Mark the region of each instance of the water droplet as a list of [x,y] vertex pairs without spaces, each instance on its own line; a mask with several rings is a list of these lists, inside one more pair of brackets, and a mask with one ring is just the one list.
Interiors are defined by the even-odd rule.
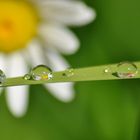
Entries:
[[110,73],[111,71],[110,67],[107,67],[104,69],[104,73]]
[[70,77],[74,75],[74,69],[70,68],[72,69],[68,69],[64,71],[66,72],[63,73],[63,76]]
[[25,76],[24,74],[24,80],[30,80],[31,79],[31,75],[30,74],[26,74]]
[[40,80],[48,80],[52,78],[53,78],[53,77],[51,69],[44,65],[39,65],[37,66],[31,70],[30,74],[32,79],[37,81]]
[[4,83],[6,79],[6,77],[5,73],[1,70],[0,71],[0,84]]
[[130,78],[135,77],[138,72],[137,66],[133,63],[129,62],[123,62],[119,63],[117,67],[118,69],[117,68],[117,73],[116,73],[119,78]]

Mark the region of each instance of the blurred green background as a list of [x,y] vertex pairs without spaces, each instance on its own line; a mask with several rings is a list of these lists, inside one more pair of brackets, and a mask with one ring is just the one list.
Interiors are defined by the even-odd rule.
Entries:
[[[139,140],[140,124],[140,80],[124,80],[122,81],[109,81],[87,82],[76,83],[75,87],[76,91],[76,97],[73,102],[66,104],[58,101],[52,96],[41,86],[32,86],[31,89],[29,109],[27,114],[24,118],[16,119],[9,113],[5,102],[4,95],[0,96],[0,139],[3,140],[72,140]],[[81,41],[81,48],[78,53],[71,56],[66,56],[73,67],[81,67],[104,64],[110,63],[114,63],[127,60],[132,61],[136,61],[140,60],[140,0],[84,0],[87,4],[95,8],[97,12],[97,18],[95,22],[87,26],[73,29],[80,39]]]

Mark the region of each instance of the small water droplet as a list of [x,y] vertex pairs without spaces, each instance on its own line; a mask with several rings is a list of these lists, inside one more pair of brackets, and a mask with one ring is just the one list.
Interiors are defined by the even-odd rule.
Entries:
[[74,75],[74,69],[70,68],[72,69],[68,69],[64,71],[66,72],[63,73],[63,76],[70,77]]
[[0,84],[4,83],[6,79],[6,77],[5,73],[1,70],[0,71]]
[[44,65],[39,65],[37,66],[31,70],[30,74],[32,79],[37,81],[40,80],[49,80],[53,78],[52,72],[51,69]]
[[25,76],[24,74],[24,80],[30,80],[31,79],[31,75],[30,74],[26,74]]
[[116,73],[119,78],[130,78],[135,77],[138,72],[137,66],[133,63],[129,62],[122,62],[118,64],[117,69],[117,73]]
[[104,73],[110,73],[111,71],[110,67],[107,67],[104,69]]

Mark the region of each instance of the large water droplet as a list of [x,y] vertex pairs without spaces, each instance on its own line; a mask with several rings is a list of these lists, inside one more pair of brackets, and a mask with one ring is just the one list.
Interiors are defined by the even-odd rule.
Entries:
[[63,73],[63,76],[70,77],[74,75],[74,69],[70,68],[72,69],[68,69],[64,71],[66,72]]
[[37,66],[31,70],[30,74],[32,79],[37,81],[40,80],[48,80],[52,78],[53,78],[53,77],[51,69],[44,65],[39,65]]
[[116,73],[119,78],[130,78],[135,77],[138,72],[137,66],[133,63],[129,62],[122,62],[118,64],[117,69],[117,73]]
[[6,79],[6,77],[5,73],[1,70],[0,71],[0,84],[4,83]]

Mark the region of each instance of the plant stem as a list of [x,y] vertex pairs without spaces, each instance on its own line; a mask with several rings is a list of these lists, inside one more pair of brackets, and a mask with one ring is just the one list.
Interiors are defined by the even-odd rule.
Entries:
[[[97,66],[85,68],[73,69],[73,74],[72,76],[68,76],[64,75],[67,71],[68,70],[57,72],[53,72],[53,78],[49,80],[42,80],[38,81],[32,80],[25,80],[23,77],[7,78],[6,81],[2,84],[0,86],[3,87],[13,86],[28,85],[42,84],[49,83],[68,82],[88,81],[106,80],[117,80],[122,79],[118,77],[113,75],[112,73],[115,73],[117,70],[117,64],[110,64],[108,65]],[[139,71],[134,77],[128,78],[122,78],[125,79],[133,79],[140,78],[140,76]],[[140,67],[140,62],[136,62],[135,64],[138,68],[138,72]],[[111,71],[106,73],[105,71],[108,67]]]

